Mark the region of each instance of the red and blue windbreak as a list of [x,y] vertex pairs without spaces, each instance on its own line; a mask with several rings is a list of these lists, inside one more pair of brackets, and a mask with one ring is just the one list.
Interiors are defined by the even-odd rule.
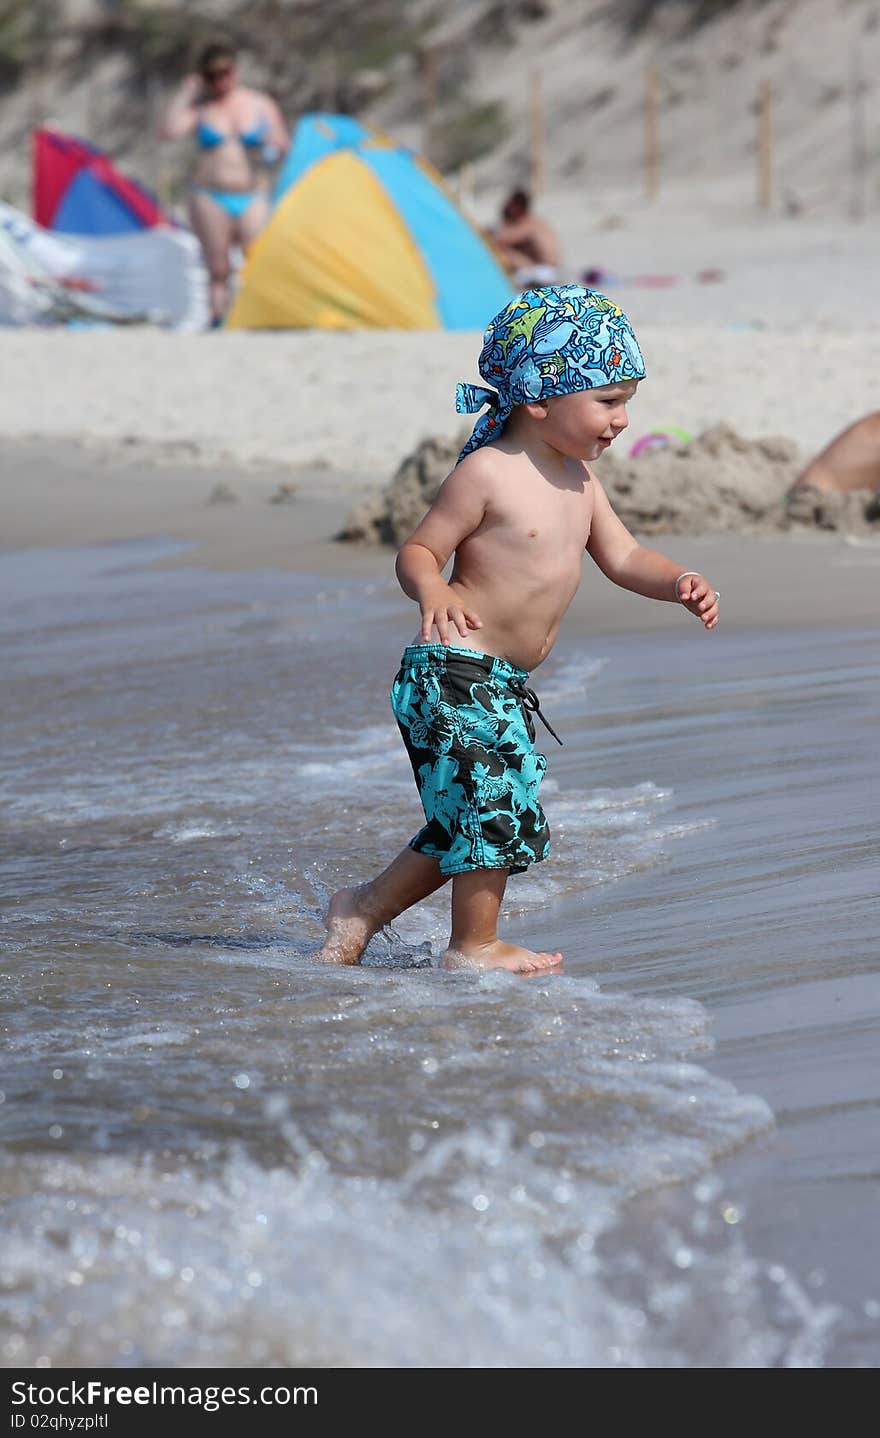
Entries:
[[119,173],[108,157],[94,146],[57,130],[44,128],[33,131],[33,212],[35,221],[45,229],[84,235],[110,235],[126,233],[168,222],[155,196],[139,184]]

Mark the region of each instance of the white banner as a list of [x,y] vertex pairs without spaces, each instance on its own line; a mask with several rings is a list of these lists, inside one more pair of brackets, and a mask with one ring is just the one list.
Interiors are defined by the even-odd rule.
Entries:
[[0,202],[0,324],[47,324],[89,319],[116,322],[149,322],[178,329],[204,329],[208,322],[207,280],[197,239],[187,230],[163,226],[118,236],[76,236],[45,230],[21,212]]

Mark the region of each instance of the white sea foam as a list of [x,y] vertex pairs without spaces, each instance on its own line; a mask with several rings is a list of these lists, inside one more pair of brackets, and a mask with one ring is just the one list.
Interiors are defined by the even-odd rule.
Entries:
[[[545,1159],[556,1137],[540,1102],[520,1136],[510,1122],[492,1121],[445,1134],[417,1122],[409,1133],[410,1156],[396,1176],[340,1174],[298,1127],[280,1094],[263,1105],[288,1151],[286,1158],[267,1168],[241,1150],[199,1167],[142,1157],[31,1157],[0,1175],[7,1198],[0,1321],[6,1364],[155,1366],[520,1367],[524,1351],[533,1367],[688,1367],[697,1346],[704,1366],[720,1367],[812,1366],[820,1362],[835,1312],[807,1296],[789,1275],[769,1277],[725,1220],[726,1196],[694,1182],[686,1227],[655,1227],[643,1233],[625,1274],[602,1253],[619,1192],[666,1178],[625,1131],[593,1155],[591,1171]],[[713,1101],[742,1136],[767,1120],[762,1110],[719,1090]],[[692,1174],[703,1164],[712,1145],[696,1138],[691,1147],[667,1130],[664,1142]],[[701,1072],[684,1065],[663,1080],[675,1092],[701,1088]],[[651,1096],[634,1089],[628,1099],[638,1109]]]
[[547,673],[543,668],[529,681],[538,693],[543,707],[550,710],[551,706],[571,707],[572,701],[580,701],[591,689],[607,661],[581,652],[565,659],[554,659],[549,662]]
[[186,822],[164,824],[154,831],[153,838],[166,839],[178,844],[206,838],[237,838],[241,831],[231,824],[212,823],[208,820],[194,820]]

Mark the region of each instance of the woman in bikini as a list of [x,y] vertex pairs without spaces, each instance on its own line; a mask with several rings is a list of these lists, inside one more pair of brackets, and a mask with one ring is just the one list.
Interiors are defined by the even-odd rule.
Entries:
[[269,205],[266,190],[260,186],[259,166],[273,163],[288,149],[289,137],[278,107],[268,94],[240,86],[235,53],[225,44],[211,44],[202,52],[198,73],[186,76],[169,105],[159,130],[160,140],[176,140],[195,133],[200,152],[189,199],[191,225],[200,241],[210,277],[210,300],[213,326],[221,324],[227,307],[231,246],[236,242],[246,252],[268,219]]

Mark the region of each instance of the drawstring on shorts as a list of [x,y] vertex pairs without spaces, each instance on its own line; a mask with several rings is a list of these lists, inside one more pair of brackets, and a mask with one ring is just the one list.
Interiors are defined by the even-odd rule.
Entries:
[[562,746],[563,742],[544,715],[541,709],[539,699],[534,690],[524,685],[522,681],[516,678],[511,678],[508,682],[508,686],[521,702],[524,708],[529,710],[536,715],[558,744]]

